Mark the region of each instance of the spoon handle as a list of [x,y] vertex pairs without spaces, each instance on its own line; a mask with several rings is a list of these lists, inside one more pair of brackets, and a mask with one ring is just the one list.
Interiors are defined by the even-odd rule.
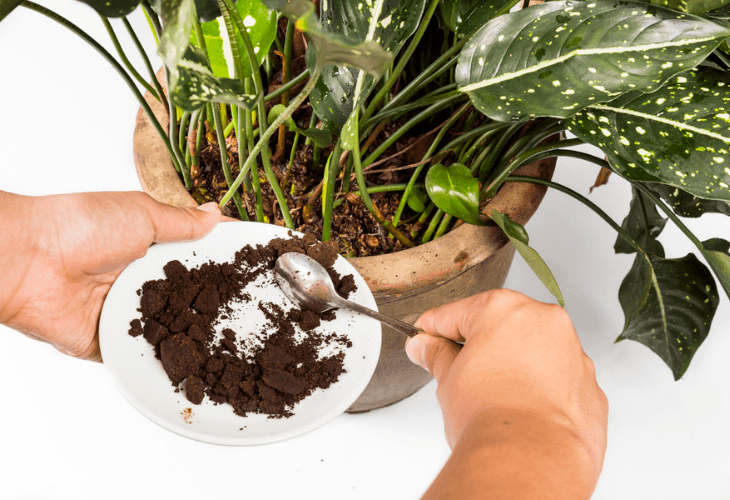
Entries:
[[382,314],[376,311],[356,303],[341,298],[341,303],[337,306],[353,310],[373,318],[389,326],[395,330],[409,337],[413,337],[418,334],[424,331],[409,324],[391,317]]

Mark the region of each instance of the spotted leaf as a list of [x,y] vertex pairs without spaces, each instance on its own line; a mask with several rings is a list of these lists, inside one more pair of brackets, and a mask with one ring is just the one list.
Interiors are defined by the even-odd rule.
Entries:
[[204,54],[197,47],[189,46],[179,64],[176,72],[178,76],[170,95],[174,104],[185,110],[193,111],[202,107],[208,102],[222,103],[241,106],[251,110],[256,101],[256,96],[245,93],[242,80],[215,77]]
[[632,267],[622,283],[619,292],[619,300],[625,315],[625,327],[617,341],[628,339],[642,343],[656,353],[671,369],[676,381],[683,375],[696,351],[708,335],[719,300],[716,285],[710,272],[692,253],[680,259],[665,259],[650,255],[648,263],[643,255],[637,255]]
[[476,107],[490,118],[503,121],[518,120],[527,116],[548,116],[564,118],[593,103],[609,101],[622,93],[636,89],[651,93],[669,78],[698,64],[730,35],[729,29],[702,18],[642,3],[597,0],[589,2],[565,0],[548,2],[498,17],[486,24],[471,37],[460,54],[456,70],[456,81],[460,91],[468,94]]
[[162,22],[163,30],[158,47],[159,54],[170,73],[170,87],[175,88],[178,76],[177,69],[188,46],[190,33],[196,16],[194,0],[158,0],[155,5]]
[[730,202],[719,200],[707,200],[696,197],[676,187],[662,184],[645,183],[644,186],[669,204],[677,215],[684,217],[695,218],[699,217],[705,213],[718,213],[730,216]]
[[[80,0],[96,10],[101,16],[112,18],[123,17],[133,12],[142,0]],[[2,18],[2,11],[5,6],[6,1],[2,1],[0,4],[4,4],[0,8],[0,21]],[[19,4],[21,1],[11,1],[10,4]]]
[[449,29],[459,34],[468,36],[474,32],[487,22],[493,18],[509,11],[519,0],[491,0],[486,2],[483,0],[445,0],[440,3],[441,17],[444,22]]
[[[389,54],[388,64],[417,28],[424,10],[425,0],[323,0],[320,5],[320,21],[326,33],[339,35],[351,40],[357,40],[363,43],[372,44]],[[355,107],[354,102],[361,103],[371,91],[380,75],[366,75],[358,65],[349,64],[345,60],[342,64],[335,63],[324,67],[320,78],[309,99],[317,115],[334,131],[342,128]],[[320,48],[315,47],[316,57],[308,50],[307,63],[311,70],[314,63],[320,63]]]
[[730,3],[730,0],[651,0],[652,4],[657,5],[681,12],[685,12],[699,15],[722,7]]
[[547,265],[537,252],[533,248],[529,246],[529,238],[527,233],[523,226],[511,220],[508,216],[494,209],[490,217],[502,230],[528,265],[553,296],[555,296],[561,306],[564,306],[564,300],[557,282]]
[[[660,215],[655,204],[639,191],[634,189],[629,213],[622,223],[622,227],[637,244],[647,252],[664,258],[663,248],[656,240],[666,224],[667,220]],[[618,236],[614,248],[616,253],[632,253],[636,252],[635,248],[628,243],[622,236]]]
[[581,139],[602,149],[615,172],[633,181],[658,182],[674,186],[702,199],[730,200],[730,87],[726,82],[726,73],[706,68],[695,71],[689,71],[673,78],[668,84],[651,94],[631,93],[609,103],[590,106],[565,122],[568,129]]
[[703,254],[712,269],[717,277],[728,298],[730,298],[730,243],[724,239],[718,238],[715,238],[701,242],[704,249]]
[[428,195],[437,207],[445,212],[470,224],[481,225],[486,224],[480,219],[479,204],[479,182],[472,174],[468,167],[462,164],[455,163],[447,167],[439,163],[430,167],[426,175],[425,184]]

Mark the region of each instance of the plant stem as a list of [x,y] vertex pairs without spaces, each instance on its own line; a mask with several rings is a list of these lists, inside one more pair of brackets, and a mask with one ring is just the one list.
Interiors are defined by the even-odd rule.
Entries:
[[[372,186],[368,187],[368,194],[371,194],[385,192],[393,192],[402,191],[407,188],[408,184],[404,183],[400,183],[396,184],[382,185]],[[335,208],[342,204],[345,198],[339,198],[334,201],[333,208]],[[360,196],[360,191],[359,190],[351,193],[357,196]],[[419,186],[423,186],[423,184],[419,184]]]
[[78,36],[98,52],[119,74],[130,89],[140,105],[147,115],[149,119],[169,153],[171,159],[178,170],[181,167],[177,163],[177,158],[174,153],[171,140],[160,124],[158,120],[132,79],[114,57],[92,38],[77,26],[58,14],[28,0],[24,0],[20,5],[43,15],[63,26]]
[[[233,180],[228,159],[228,153],[226,143],[226,138],[224,132],[224,128],[222,124],[220,108],[210,103],[207,104],[213,107],[212,111],[216,127],[216,134],[220,153],[221,165],[227,185],[230,186]],[[233,200],[236,207],[242,220],[246,220],[247,216],[246,210],[243,204],[239,193],[236,191],[233,196]]]
[[703,244],[687,227],[675,213],[641,183],[637,182],[631,182],[632,186],[641,192],[667,215],[672,221],[703,254],[706,252]]
[[137,81],[141,85],[154,97],[159,101],[161,98],[157,92],[137,71],[128,59],[110,22],[106,17],[99,15],[100,18],[111,40],[120,59],[129,72]]
[[243,180],[244,175],[248,170],[251,164],[261,151],[263,147],[267,145],[268,140],[278,128],[281,124],[285,122],[304,101],[315,86],[321,73],[321,68],[316,67],[314,72],[305,86],[299,94],[291,101],[289,105],[266,130],[261,136],[255,147],[251,150],[249,155],[238,176],[229,190],[221,201],[221,207],[229,200],[232,195],[232,191],[238,188]]
[[[282,66],[282,84],[284,85],[289,82],[291,75],[291,63],[293,42],[295,23],[289,20],[287,23],[287,28],[285,38]],[[283,155],[285,145],[286,133],[286,125],[281,125],[279,129],[279,134],[276,154],[275,157]],[[281,95],[281,104],[285,106],[289,104],[289,92],[287,91]]]
[[264,102],[268,102],[280,96],[285,93],[288,93],[289,90],[297,85],[306,79],[309,75],[309,69],[305,69],[305,70],[287,83],[268,94],[264,98]]
[[338,140],[326,163],[323,182],[322,205],[323,218],[322,241],[328,241],[330,238],[330,233],[331,229],[334,194],[337,176],[339,171],[340,156],[342,150],[341,141]]
[[[164,92],[160,83],[152,66],[152,64],[142,44],[132,26],[126,17],[122,17],[122,21],[130,37],[133,41],[137,49],[150,76],[150,80],[157,92],[158,96],[163,96]],[[163,105],[168,116],[170,112],[167,100],[163,98],[157,98]],[[157,34],[152,30],[156,38]],[[152,26],[151,21],[150,22],[150,26]],[[147,17],[147,18],[149,22],[149,17]]]

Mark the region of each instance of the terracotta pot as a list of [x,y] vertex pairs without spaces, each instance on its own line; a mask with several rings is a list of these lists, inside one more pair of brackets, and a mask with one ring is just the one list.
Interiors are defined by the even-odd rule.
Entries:
[[[503,285],[514,254],[514,248],[497,226],[480,227],[465,224],[430,243],[393,254],[349,259],[368,283],[381,312],[411,323],[427,309]],[[404,352],[405,337],[383,325],[382,330],[383,340],[380,358],[374,375],[365,391],[348,411],[361,412],[387,406],[413,394],[432,379],[428,373],[410,362]],[[196,204],[179,179],[164,147],[141,108],[137,117],[134,138],[134,159],[143,189],[158,201],[179,206],[191,206]],[[487,207],[489,213],[493,208],[509,215],[512,220],[524,225],[536,210],[546,191],[544,187],[523,183],[507,183]],[[554,159],[523,167],[517,173],[547,179],[551,178],[555,165]],[[159,118],[164,115],[162,106],[148,95],[147,100]],[[167,120],[160,119],[164,128]]]

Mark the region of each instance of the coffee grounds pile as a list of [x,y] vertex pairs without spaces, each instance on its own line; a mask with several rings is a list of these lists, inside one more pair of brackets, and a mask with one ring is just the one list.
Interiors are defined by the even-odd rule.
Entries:
[[[264,413],[275,419],[292,416],[292,406],[319,388],[326,389],[343,373],[344,349],[352,345],[346,336],[332,333],[324,334],[313,331],[323,322],[335,319],[335,310],[320,314],[294,307],[287,312],[275,303],[259,303],[258,307],[266,317],[265,336],[254,335],[260,342],[250,342],[251,332],[237,332],[225,327],[219,336],[214,329],[221,320],[229,319],[234,302],[252,300],[245,288],[266,272],[273,279],[274,262],[282,254],[288,252],[305,253],[323,265],[332,278],[338,293],[346,298],[356,288],[353,275],[340,276],[333,268],[338,248],[330,242],[319,243],[313,235],[298,237],[291,234],[289,239],[273,239],[268,245],[247,246],[236,253],[233,262],[221,263],[208,262],[190,270],[177,259],[164,265],[165,279],[146,281],[139,290],[141,319],[134,319],[130,324],[129,334],[134,337],[143,336],[152,346],[176,391],[183,390],[187,399],[194,404],[200,404],[206,395],[216,404],[229,403],[237,415],[244,416],[248,413]],[[320,356],[321,347],[334,344],[340,346],[340,352],[324,357]],[[297,340],[295,324],[307,333],[302,340]]]

